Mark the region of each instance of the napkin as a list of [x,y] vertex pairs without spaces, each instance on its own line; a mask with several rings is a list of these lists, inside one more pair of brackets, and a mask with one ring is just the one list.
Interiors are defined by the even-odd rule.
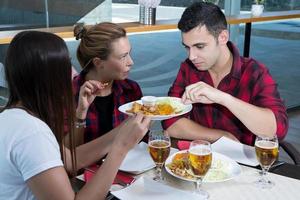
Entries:
[[[117,184],[121,181],[127,184],[131,184],[135,179],[134,177],[129,174],[124,172],[118,171],[118,172],[113,183],[113,184]],[[99,168],[101,166],[97,165],[93,165],[84,170],[84,178],[85,182],[86,182],[90,181],[92,177],[93,177],[95,173]]]
[[148,144],[144,142],[140,142],[142,143],[136,144],[134,148],[129,151],[123,161],[119,168],[119,170],[125,172],[133,174],[139,174],[155,167],[155,164],[150,155],[148,149]]
[[179,150],[185,150],[189,149],[190,143],[190,141],[186,141],[182,140],[177,142],[177,146]]
[[184,191],[167,185],[153,180],[149,178],[145,177],[140,177],[142,178],[137,179],[134,183],[127,187],[123,189],[116,191],[112,191],[111,193],[118,198],[124,200],[151,200],[155,199],[170,200],[181,200],[185,199],[194,200],[199,200],[203,199],[203,197],[193,193],[194,192],[188,191]]
[[237,142],[226,137],[222,137],[212,144],[212,150],[219,153],[223,154],[229,157],[239,163],[244,164],[251,166],[255,166],[259,165],[259,164],[256,158],[255,148],[252,146],[247,145]]

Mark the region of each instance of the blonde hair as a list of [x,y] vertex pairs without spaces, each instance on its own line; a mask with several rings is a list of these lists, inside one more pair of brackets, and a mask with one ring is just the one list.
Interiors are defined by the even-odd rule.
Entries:
[[126,33],[125,29],[118,25],[113,23],[107,22],[103,22],[90,27],[82,26],[84,25],[79,25],[75,26],[74,31],[74,35],[78,41],[78,39],[82,39],[81,40],[77,50],[77,58],[82,68],[83,69],[91,66],[91,60],[96,57],[106,60],[110,54],[112,49],[111,48],[111,43],[120,38],[126,37]]

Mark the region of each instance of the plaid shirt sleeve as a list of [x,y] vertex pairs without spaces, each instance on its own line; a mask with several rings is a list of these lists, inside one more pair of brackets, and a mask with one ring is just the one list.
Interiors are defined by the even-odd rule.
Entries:
[[[286,135],[288,130],[288,119],[285,106],[283,101],[280,97],[279,93],[277,89],[277,85],[276,83],[270,74],[268,69],[263,65],[258,63],[258,64],[262,66],[262,70],[258,76],[257,74],[257,80],[255,85],[253,89],[254,94],[253,104],[260,107],[267,108],[271,109],[275,116],[277,125],[277,129],[276,133],[279,140],[283,139]],[[254,74],[257,72],[253,72]]]

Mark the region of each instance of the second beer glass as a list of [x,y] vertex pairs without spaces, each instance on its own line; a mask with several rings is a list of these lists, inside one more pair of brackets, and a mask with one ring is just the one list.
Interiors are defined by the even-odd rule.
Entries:
[[266,189],[267,188],[271,188],[274,184],[274,183],[267,179],[266,176],[269,169],[273,163],[277,160],[279,152],[278,147],[278,140],[276,136],[268,138],[269,137],[261,137],[257,136],[256,138],[255,145],[255,149],[258,162],[259,162],[262,169],[261,175],[260,179],[255,182],[255,183],[258,187]]
[[151,132],[150,130],[148,144],[149,152],[152,158],[156,165],[156,175],[153,179],[157,181],[161,181],[163,180],[161,172],[162,172],[162,168],[164,164],[170,153],[170,145],[171,147],[170,137],[162,131],[160,130],[152,130]]
[[196,192],[198,194],[202,196],[202,198],[207,199],[209,198],[209,194],[201,188],[202,181],[204,177],[210,168],[211,166],[212,160],[212,156],[211,145],[208,141],[200,140],[196,140],[191,142],[188,155],[190,169],[187,171],[197,179]]

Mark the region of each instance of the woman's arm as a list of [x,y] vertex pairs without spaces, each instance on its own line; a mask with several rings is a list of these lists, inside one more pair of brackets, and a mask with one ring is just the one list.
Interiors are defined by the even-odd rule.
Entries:
[[[27,182],[28,185],[37,199],[49,199],[53,200],[60,199],[58,200],[71,199],[105,199],[106,196],[112,183],[120,165],[127,153],[136,144],[140,141],[147,132],[150,121],[150,119],[139,114],[138,115],[127,120],[121,126],[119,130],[120,134],[117,134],[113,142],[112,147],[108,154],[106,159],[91,181],[89,182],[75,195],[70,183],[66,172],[63,167],[57,167],[49,169],[30,178]],[[70,160],[69,154],[66,154],[67,160]]]
[[126,154],[126,152],[120,147],[109,153],[105,161],[95,175],[92,180],[85,185],[77,194],[76,197],[73,190],[68,177],[67,173],[63,167],[56,167],[45,171],[29,179],[27,183],[30,188],[37,199],[44,200],[60,200],[87,199],[85,200],[94,199],[105,199],[105,198],[112,183],[120,165]]
[[[100,159],[104,157],[111,149],[112,144],[116,135],[120,132],[120,128],[127,122],[124,122],[109,132],[104,135],[89,142],[76,147],[77,168],[76,169],[78,170],[88,166],[96,162]],[[71,155],[70,151],[67,147],[66,150],[66,165],[65,165],[68,172],[71,172],[72,168],[71,169],[72,164],[71,159]]]

